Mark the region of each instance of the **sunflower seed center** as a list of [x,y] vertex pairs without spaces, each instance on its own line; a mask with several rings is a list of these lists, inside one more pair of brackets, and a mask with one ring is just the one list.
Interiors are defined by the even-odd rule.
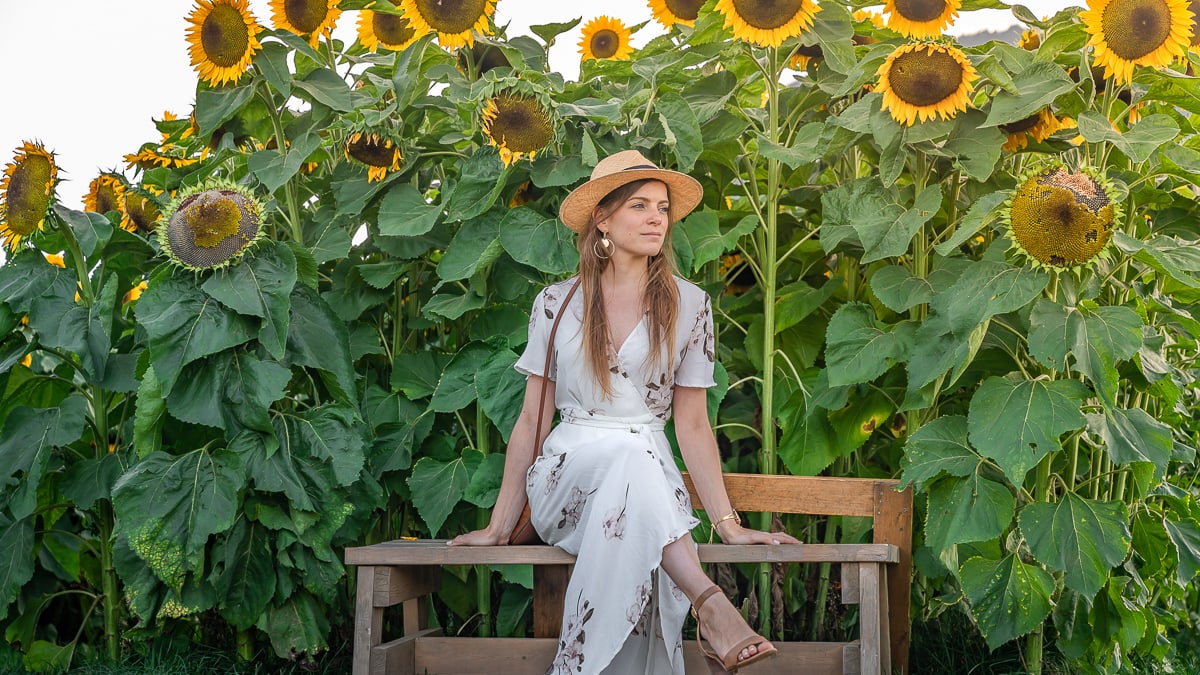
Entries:
[[416,6],[422,18],[438,33],[455,34],[469,32],[473,27],[483,16],[487,7],[487,0],[416,0]]
[[285,0],[284,5],[285,14],[290,24],[301,33],[311,33],[319,28],[325,20],[329,12],[329,6],[325,0]]
[[496,115],[487,128],[488,134],[513,152],[529,153],[537,151],[549,143],[554,132],[547,114],[534,99],[525,97],[502,96],[497,98]]
[[599,59],[612,58],[616,53],[620,43],[619,37],[615,31],[608,29],[603,29],[596,32],[593,36],[590,43],[592,53]]
[[666,0],[665,4],[667,8],[674,16],[687,21],[693,21],[697,18],[700,7],[704,4],[702,0]]
[[804,4],[802,0],[733,0],[733,5],[739,18],[754,28],[765,30],[772,30],[785,25],[796,17],[800,12]]
[[927,22],[932,21],[940,17],[946,9],[946,2],[942,0],[895,0],[895,11],[909,21],[918,22]]
[[241,215],[238,205],[231,199],[227,197],[214,200],[200,200],[187,209],[185,216],[186,223],[192,234],[195,246],[205,248],[214,248],[229,236],[237,233]]
[[51,159],[41,155],[29,154],[19,164],[11,175],[5,195],[7,211],[6,225],[8,229],[22,236],[31,234],[43,219],[50,200],[52,173]]
[[389,142],[374,137],[364,137],[351,142],[348,147],[348,152],[351,157],[360,162],[370,166],[388,168],[393,166],[394,150]]
[[228,68],[239,64],[249,49],[249,29],[240,12],[230,5],[218,4],[213,7],[201,26],[201,44],[208,59],[219,67]]
[[380,42],[387,46],[396,46],[403,45],[411,39],[415,32],[407,18],[401,16],[376,12],[373,17],[372,27],[375,35]]
[[1103,35],[1108,48],[1121,58],[1127,60],[1135,60],[1153,52],[1163,45],[1170,35],[1171,27],[1171,11],[1165,0],[1113,0],[1105,9],[1102,16],[1102,25]]
[[963,66],[948,52],[932,49],[919,49],[905,53],[896,58],[888,72],[888,78],[892,91],[904,102],[914,106],[929,106],[942,102],[957,91],[963,80]]

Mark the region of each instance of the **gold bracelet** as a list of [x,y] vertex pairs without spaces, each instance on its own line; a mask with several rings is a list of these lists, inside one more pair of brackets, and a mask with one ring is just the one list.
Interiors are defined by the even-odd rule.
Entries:
[[710,535],[709,542],[711,545],[714,534],[718,525],[727,520],[733,520],[740,525],[741,523],[740,517],[735,510],[711,523],[710,526]]

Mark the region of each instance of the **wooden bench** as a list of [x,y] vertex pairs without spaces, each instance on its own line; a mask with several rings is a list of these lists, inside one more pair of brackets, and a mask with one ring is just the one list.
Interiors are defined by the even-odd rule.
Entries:
[[[345,550],[346,564],[358,566],[353,664],[353,675],[432,673],[444,675],[519,673],[542,675],[555,654],[572,556],[551,546],[447,547],[444,540],[391,541]],[[732,504],[738,511],[872,517],[873,543],[752,546],[715,544],[699,546],[700,561],[707,563],[788,562],[840,564],[842,603],[859,605],[859,639],[847,643],[774,641],[780,656],[746,669],[750,672],[826,675],[908,673],[912,500],[911,489],[900,493],[894,480],[725,474],[725,482]],[[447,637],[428,625],[429,594],[438,592],[441,565],[497,565],[526,564],[534,565],[533,638]],[[403,635],[394,639],[383,636],[383,609],[403,603]],[[684,648],[687,673],[708,672],[693,640]],[[702,508],[689,478],[684,474],[695,508]]]

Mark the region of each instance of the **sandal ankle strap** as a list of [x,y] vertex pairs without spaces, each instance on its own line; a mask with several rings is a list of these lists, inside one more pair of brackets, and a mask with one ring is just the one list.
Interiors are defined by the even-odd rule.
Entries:
[[720,586],[713,584],[699,595],[692,604],[692,613],[698,617],[698,613],[701,607],[712,595],[721,591]]

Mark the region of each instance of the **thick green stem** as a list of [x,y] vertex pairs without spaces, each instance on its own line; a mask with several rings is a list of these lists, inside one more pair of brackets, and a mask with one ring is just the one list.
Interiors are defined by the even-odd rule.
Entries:
[[[480,617],[479,630],[480,637],[492,637],[491,574],[490,566],[485,565],[477,565],[476,570],[476,591],[478,611]],[[476,448],[485,456],[490,452],[490,444],[489,423],[481,404],[476,404]],[[477,517],[477,526],[481,528],[486,527],[490,519],[490,515],[486,509],[479,509]]]
[[1080,445],[1080,436],[1077,434],[1072,437],[1069,467],[1066,478],[1067,488],[1070,492],[1074,492],[1079,463]]
[[254,647],[253,636],[249,629],[238,629],[236,635],[236,648],[239,661],[244,662],[249,662],[253,660],[254,654]]
[[98,546],[100,554],[105,644],[108,659],[116,663],[120,658],[120,629],[122,601],[117,574],[115,568],[113,550],[114,539],[113,534],[115,521],[110,501],[106,500],[97,501],[97,516],[100,532],[100,540]]
[[[303,237],[301,225],[299,204],[293,183],[290,179],[284,186],[286,198],[287,218],[293,241],[303,245]],[[258,93],[263,100],[271,121],[276,143],[276,147],[282,158],[288,153],[286,136],[284,132],[279,111],[275,105],[271,94],[259,88]]]
[[1042,666],[1044,642],[1044,638],[1042,629],[1040,626],[1026,637],[1024,649],[1025,663],[1028,675],[1041,675],[1042,671]]

